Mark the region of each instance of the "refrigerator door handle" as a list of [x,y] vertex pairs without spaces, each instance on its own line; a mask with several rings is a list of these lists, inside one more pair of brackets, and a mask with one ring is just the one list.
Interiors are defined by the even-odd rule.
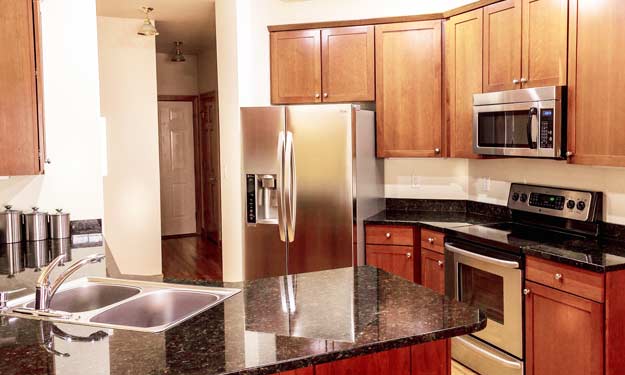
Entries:
[[286,243],[285,217],[285,202],[284,181],[285,157],[285,136],[283,131],[281,131],[278,136],[277,158],[279,166],[279,172],[277,178],[278,211],[278,223],[280,240]]
[[289,242],[293,242],[295,237],[296,219],[297,195],[296,167],[293,137],[291,132],[287,132],[286,138],[285,157],[285,163],[289,163],[285,167],[285,198],[287,206],[286,212],[287,220],[287,237]]

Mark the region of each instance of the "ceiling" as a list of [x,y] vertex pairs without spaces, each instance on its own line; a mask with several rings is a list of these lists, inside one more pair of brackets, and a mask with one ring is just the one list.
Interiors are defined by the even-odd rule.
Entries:
[[157,52],[171,53],[175,51],[173,41],[180,41],[184,43],[183,49],[184,53],[196,53],[208,49],[215,48],[215,11],[214,0],[97,0],[97,15],[101,16],[125,18],[144,18],[140,7],[145,6],[153,7],[152,17],[156,22],[156,26],[160,34],[156,39],[156,46]]

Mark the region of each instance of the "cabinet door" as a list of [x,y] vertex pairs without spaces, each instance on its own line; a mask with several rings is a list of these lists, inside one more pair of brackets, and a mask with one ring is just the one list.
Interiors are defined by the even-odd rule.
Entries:
[[326,29],[322,30],[322,68],[323,102],[373,101],[375,97],[374,48],[374,26],[355,26]]
[[617,166],[625,166],[625,112],[623,108],[623,87],[625,87],[625,76],[622,72],[625,62],[625,9],[621,0],[604,0],[599,2],[591,0],[572,0],[570,4],[569,45],[568,120],[568,131],[569,151],[573,153],[572,162],[578,164]]
[[388,272],[404,278],[411,281],[415,281],[414,273],[415,267],[413,254],[413,247],[405,246],[370,245],[369,245],[366,245],[366,264],[376,267]]
[[0,176],[40,174],[43,170],[42,165],[43,154],[40,155],[40,147],[43,152],[43,125],[40,80],[37,79],[37,65],[39,46],[38,40],[39,22],[38,1],[28,0],[0,0],[0,13],[2,17],[0,24],[0,45],[4,51],[0,56]]
[[271,83],[272,103],[279,104],[313,103],[321,102],[321,34],[320,29],[308,30],[277,32],[271,32]]
[[445,259],[444,254],[439,253],[424,249],[421,249],[421,281],[422,285],[436,291],[441,294],[445,294],[445,268],[444,263]]
[[305,368],[304,368],[293,370],[282,372],[274,375],[314,375],[314,368],[312,367],[307,367]]
[[603,374],[603,305],[595,302],[531,282],[526,282],[526,287],[529,292],[526,296],[526,375],[559,374],[575,375],[579,374],[592,375]]
[[500,91],[520,88],[521,68],[521,0],[507,0],[484,7],[483,66],[483,88],[484,92]]
[[522,80],[524,88],[555,85],[566,85],[567,63],[567,33],[568,11],[568,0],[523,0],[522,13],[522,28],[523,32],[522,43]]
[[473,153],[473,94],[482,92],[482,79],[483,9],[479,9],[450,18],[446,23],[445,29],[446,35],[446,81],[448,105],[448,109],[446,118],[448,123],[450,144],[449,145],[450,156],[458,158],[475,158],[479,156]]
[[441,21],[422,21],[405,23],[380,25],[375,27],[376,61],[377,153],[379,157],[437,157],[441,155],[442,143],[441,59]]

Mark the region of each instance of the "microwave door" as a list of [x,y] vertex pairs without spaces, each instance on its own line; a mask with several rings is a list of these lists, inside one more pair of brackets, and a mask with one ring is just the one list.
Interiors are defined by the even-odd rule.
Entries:
[[538,127],[537,122],[538,107],[531,103],[494,105],[476,107],[474,111],[474,151],[478,154],[518,156],[530,156],[536,145]]

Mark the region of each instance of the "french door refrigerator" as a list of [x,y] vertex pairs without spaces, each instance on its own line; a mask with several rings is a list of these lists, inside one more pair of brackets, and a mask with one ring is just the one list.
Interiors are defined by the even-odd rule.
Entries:
[[375,158],[375,113],[355,104],[331,105],[277,106],[269,107],[241,108],[243,159],[243,174],[242,179],[244,199],[244,275],[246,280],[344,267],[364,263],[364,234],[363,219],[384,209],[383,186],[383,160]]

